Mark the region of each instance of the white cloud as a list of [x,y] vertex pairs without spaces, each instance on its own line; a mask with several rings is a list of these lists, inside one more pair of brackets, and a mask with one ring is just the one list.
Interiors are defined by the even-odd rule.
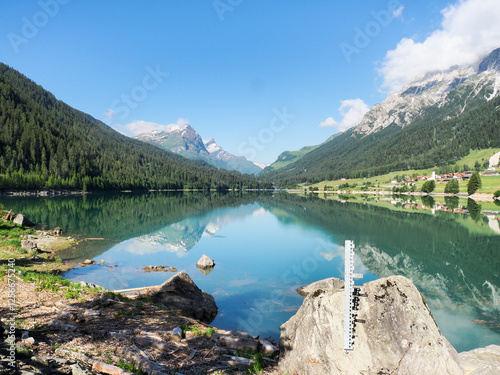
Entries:
[[360,123],[363,116],[369,109],[368,105],[364,101],[360,99],[352,99],[348,100],[343,100],[339,109],[339,111],[343,117],[340,122],[335,121],[332,117],[329,117],[320,123],[320,127],[335,127],[341,132],[346,130]]
[[337,123],[332,117],[328,117],[328,118],[321,122],[320,123],[320,127],[333,127],[337,125]]
[[328,261],[332,261],[338,254],[334,252],[330,251],[320,251],[318,254],[326,260]]
[[404,9],[404,6],[402,5],[397,8],[398,9],[393,10],[392,14],[393,18],[397,18],[401,17]]
[[108,111],[104,113],[104,115],[108,120],[112,120],[113,116],[116,114],[116,110],[115,112],[112,108],[108,109]]
[[173,123],[166,125],[161,124],[153,122],[141,121],[143,120],[134,121],[122,127],[125,131],[134,134],[132,135],[137,135],[143,133],[149,133],[155,131],[159,131],[159,132],[176,127],[183,127],[187,125],[188,121],[182,118],[179,118],[176,123]]
[[[454,65],[472,64],[496,48],[500,47],[500,5],[497,0],[460,0],[455,4],[451,5],[442,10],[443,19],[440,28],[436,30],[421,43],[410,38],[403,38],[394,49],[387,52],[379,72],[383,79],[382,88],[386,90],[396,91],[409,81],[428,72],[448,69]],[[395,15],[400,11],[396,10]]]

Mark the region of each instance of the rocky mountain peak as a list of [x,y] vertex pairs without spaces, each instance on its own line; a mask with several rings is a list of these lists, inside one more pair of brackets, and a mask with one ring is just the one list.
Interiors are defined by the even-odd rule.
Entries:
[[493,51],[485,58],[480,62],[478,70],[479,73],[489,70],[493,70],[500,71],[500,48],[498,48]]
[[238,171],[243,173],[256,174],[262,171],[262,168],[243,157],[234,155],[226,151],[215,142],[214,138],[203,141],[201,137],[193,127],[186,123],[181,124],[173,124],[168,126],[161,131],[155,131],[138,135],[135,138],[155,145],[191,159],[201,159],[215,166],[215,167]]
[[216,144],[214,138],[209,138],[211,139],[205,140],[203,142],[207,150],[210,154],[212,154],[224,151],[223,148]]
[[463,66],[453,66],[446,70],[426,73],[405,85],[398,93],[391,93],[382,103],[376,104],[367,112],[360,123],[351,131],[362,136],[377,132],[391,125],[404,127],[414,122],[425,118],[431,109],[441,109],[449,107],[449,111],[442,111],[444,118],[434,118],[440,120],[458,115],[485,101],[489,101],[500,92],[500,48],[493,51],[478,64]]

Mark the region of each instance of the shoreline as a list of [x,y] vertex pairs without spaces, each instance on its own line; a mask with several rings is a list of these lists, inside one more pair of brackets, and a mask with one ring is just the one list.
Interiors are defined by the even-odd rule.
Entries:
[[233,192],[241,191],[250,192],[274,192],[283,191],[292,194],[298,194],[309,193],[318,194],[340,194],[384,196],[401,195],[414,196],[419,197],[423,196],[440,197],[448,197],[469,198],[481,202],[493,202],[500,199],[495,197],[494,194],[478,193],[471,195],[464,193],[450,194],[452,193],[425,193],[416,191],[414,192],[394,192],[390,190],[368,190],[364,191],[360,190],[316,190],[312,191],[299,189],[278,189],[223,189],[225,190],[215,189],[206,190],[200,189],[161,189],[117,190],[90,191],[76,190],[45,190],[12,190],[4,191],[0,190],[0,196],[17,197],[44,197],[67,196],[72,196],[96,194],[119,193],[137,193],[160,192]]
[[311,194],[309,193],[318,194],[340,194],[363,195],[389,196],[398,195],[403,195],[421,197],[421,196],[442,197],[447,197],[468,198],[472,199],[476,201],[485,202],[493,202],[500,199],[495,199],[494,194],[474,193],[476,194],[470,195],[463,193],[454,194],[446,193],[434,193],[412,192],[395,192],[384,190],[377,191],[369,190],[365,191],[357,190],[330,190],[324,191],[318,190],[312,191],[308,191],[296,189],[284,189],[287,193],[294,194],[305,194],[303,193]]

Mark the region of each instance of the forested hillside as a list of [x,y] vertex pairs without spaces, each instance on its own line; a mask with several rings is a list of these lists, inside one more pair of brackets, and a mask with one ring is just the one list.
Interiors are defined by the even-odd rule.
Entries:
[[347,178],[369,177],[399,170],[422,169],[437,166],[449,165],[453,169],[453,163],[465,156],[472,150],[482,149],[500,146],[500,96],[488,101],[471,110],[449,120],[436,122],[431,115],[404,128],[392,125],[378,132],[366,136],[355,134],[352,129],[346,132],[305,155],[299,160],[276,171],[271,171],[263,176],[281,186],[290,186],[305,182],[315,183],[320,181]]
[[52,189],[61,188],[86,190],[192,188],[251,188],[266,187],[266,183],[259,183],[254,177],[236,172],[217,169],[202,161],[191,161],[167,151],[124,136],[96,119],[71,107],[56,99],[53,95],[18,72],[0,62],[0,189],[30,189],[41,188]]

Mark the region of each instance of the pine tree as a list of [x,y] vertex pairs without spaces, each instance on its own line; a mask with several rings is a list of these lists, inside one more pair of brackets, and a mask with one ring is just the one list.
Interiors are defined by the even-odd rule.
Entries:
[[468,195],[471,195],[477,192],[478,189],[481,188],[482,184],[481,179],[478,172],[477,171],[473,173],[469,181],[467,191],[468,191]]

